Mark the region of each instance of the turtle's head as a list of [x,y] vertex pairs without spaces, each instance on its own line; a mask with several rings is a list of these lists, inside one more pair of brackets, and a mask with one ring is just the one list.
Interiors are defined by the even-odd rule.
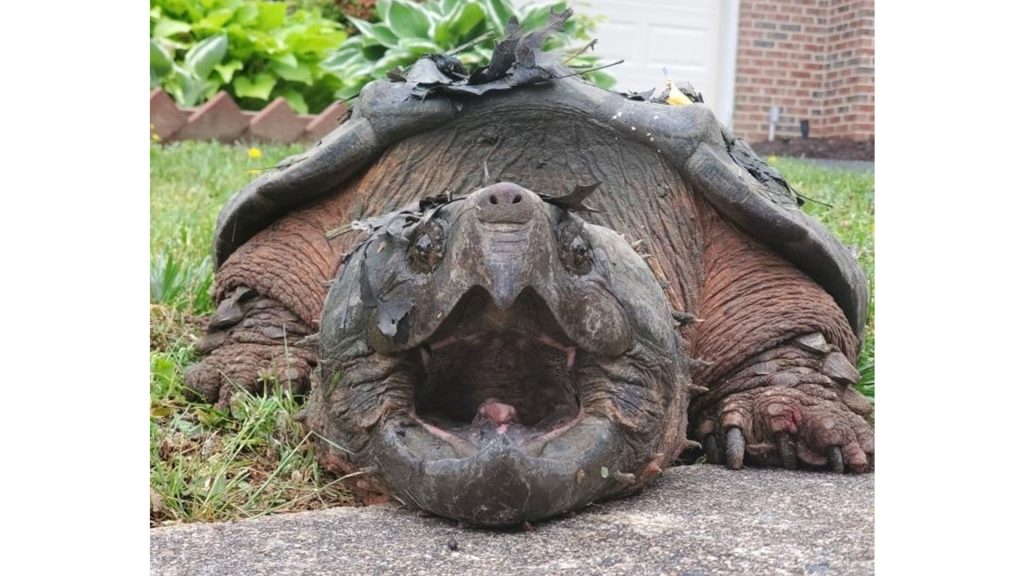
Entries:
[[321,324],[321,382],[311,401],[311,425],[348,458],[376,473],[400,500],[438,514],[478,524],[501,525],[540,519],[639,488],[677,452],[685,433],[685,365],[666,296],[644,261],[617,232],[585,222],[571,210],[582,207],[577,198],[552,201],[512,183],[498,183],[457,199],[424,203],[368,222],[370,237],[350,256],[326,301]]

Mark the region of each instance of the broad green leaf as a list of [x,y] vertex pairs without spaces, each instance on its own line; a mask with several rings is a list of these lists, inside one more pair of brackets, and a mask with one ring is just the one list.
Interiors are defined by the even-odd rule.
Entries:
[[387,23],[387,13],[390,8],[391,0],[377,0],[375,7],[375,12],[377,17],[379,21]]
[[360,50],[356,47],[350,46],[336,52],[324,60],[321,65],[325,70],[337,71],[347,66],[361,58]]
[[262,72],[254,76],[239,76],[235,77],[232,83],[236,94],[240,97],[248,97],[263,100],[268,100],[271,93],[277,82],[277,78],[274,75],[267,72]]
[[246,26],[254,24],[258,21],[260,12],[258,7],[252,3],[248,2],[241,4],[237,10],[236,10],[231,22],[240,24]]
[[263,30],[270,30],[280,27],[284,22],[287,9],[287,4],[274,2],[260,2],[258,5],[258,27]]
[[282,54],[276,55],[271,59],[275,62],[285,66],[294,67],[298,66],[298,61],[294,53],[284,53]]
[[308,85],[313,85],[313,75],[308,65],[304,64],[298,64],[291,66],[282,62],[275,61],[271,63],[270,67],[277,75],[286,80],[298,82]]
[[194,24],[194,29],[198,31],[205,31],[211,34],[221,30],[225,25],[234,15],[235,9],[219,9],[211,12],[202,19]]
[[383,45],[390,47],[394,47],[398,45],[398,38],[386,25],[378,23],[374,24],[357,18],[349,17],[349,21],[357,28],[364,37],[373,39]]
[[296,113],[301,114],[309,114],[309,108],[303,96],[299,91],[292,88],[286,88],[280,91],[280,96],[285,99]]
[[255,46],[242,26],[237,24],[231,24],[226,29],[229,40],[229,54],[231,58],[237,59],[246,62],[252,57],[256,50]]
[[187,23],[176,20],[166,18],[158,21],[153,30],[153,36],[157,38],[164,38],[178,34],[187,33],[191,30],[191,26]]
[[207,79],[212,72],[215,66],[222,61],[227,51],[228,39],[226,34],[220,34],[200,41],[187,52],[184,60],[186,67],[190,69],[200,78]]
[[461,4],[466,3],[472,2],[475,0],[441,0],[439,4],[441,11],[445,16],[456,10]]
[[477,3],[465,2],[456,10],[450,13],[438,23],[434,31],[434,40],[437,44],[446,48],[452,48],[456,46],[482,21],[487,17],[483,8]]
[[361,85],[357,85],[348,85],[340,89],[335,93],[335,97],[339,100],[348,101],[358,96],[361,91]]
[[151,50],[150,55],[150,66],[151,72],[155,73],[157,77],[162,77],[171,71],[173,66],[173,61],[171,56],[155,39],[151,38],[150,41]]
[[427,0],[419,4],[424,11],[429,15],[432,20],[437,20],[444,16],[440,3],[436,0]]
[[416,55],[410,51],[400,50],[392,50],[383,58],[376,60],[373,64],[372,74],[377,77],[382,76],[397,66],[405,66],[413,63],[416,59]]
[[373,35],[385,46],[393,47],[397,45],[399,39],[385,24],[377,23],[373,25]]
[[344,32],[327,28],[311,27],[305,30],[288,34],[285,40],[286,47],[297,54],[315,54],[321,57],[328,51],[340,47],[347,37]]
[[165,85],[178,104],[184,107],[192,107],[197,105],[208,88],[208,84],[203,79],[196,76],[193,72],[175,64],[172,77]]
[[391,0],[385,21],[388,27],[399,37],[416,37],[425,39],[429,38],[431,22],[429,17],[420,6],[407,0]]
[[234,74],[243,68],[244,64],[238,60],[232,60],[225,63],[213,66],[215,70],[220,76],[223,84],[230,84]]
[[256,29],[250,29],[248,32],[248,39],[252,42],[255,49],[262,52],[271,54],[283,49],[283,43],[274,36],[264,31]]
[[496,30],[504,30],[505,25],[514,12],[510,5],[504,0],[480,0],[481,5],[483,6],[492,26]]
[[409,38],[402,38],[399,42],[399,46],[412,56],[415,57],[430,53],[439,53],[445,51],[435,43],[428,40],[424,40]]

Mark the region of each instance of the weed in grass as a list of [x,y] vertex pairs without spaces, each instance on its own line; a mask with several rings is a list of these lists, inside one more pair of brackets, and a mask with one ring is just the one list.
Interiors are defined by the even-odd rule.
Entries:
[[211,291],[213,283],[213,269],[211,257],[207,256],[196,263],[184,263],[172,253],[163,253],[153,259],[150,274],[150,302],[187,310],[199,315],[212,313],[213,305]]

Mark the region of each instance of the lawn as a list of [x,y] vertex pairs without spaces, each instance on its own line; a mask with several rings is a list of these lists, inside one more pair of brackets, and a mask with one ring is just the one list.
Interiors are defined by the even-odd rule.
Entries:
[[[202,335],[206,317],[214,310],[209,291],[214,277],[210,255],[213,228],[218,211],[230,195],[262,171],[287,156],[301,151],[305,146],[265,146],[256,151],[246,147],[188,142],[151,146],[151,426],[151,524],[156,525],[178,522],[231,520],[275,513],[351,504],[356,501],[338,481],[318,468],[309,436],[293,418],[301,408],[301,402],[282,391],[266,396],[236,396],[228,410],[217,410],[205,404],[189,402],[183,393],[183,372],[196,358],[193,345]],[[846,244],[854,246],[874,288],[874,173],[823,168],[793,160],[768,158],[800,193],[831,205],[807,203],[805,209],[818,218]],[[874,318],[871,304],[865,345],[859,364],[863,377],[861,388],[871,399],[874,395]]]

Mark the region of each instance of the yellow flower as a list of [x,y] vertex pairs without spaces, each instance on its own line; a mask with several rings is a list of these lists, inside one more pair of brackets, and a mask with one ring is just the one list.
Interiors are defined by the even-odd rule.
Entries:
[[153,132],[151,135],[152,140],[155,142],[160,142],[161,139],[158,133]]
[[777,161],[777,157],[774,155],[769,155],[767,158],[767,162],[771,163],[775,163]]
[[248,150],[248,154],[249,158],[254,159],[258,159],[262,157],[262,153],[260,149],[253,147]]

